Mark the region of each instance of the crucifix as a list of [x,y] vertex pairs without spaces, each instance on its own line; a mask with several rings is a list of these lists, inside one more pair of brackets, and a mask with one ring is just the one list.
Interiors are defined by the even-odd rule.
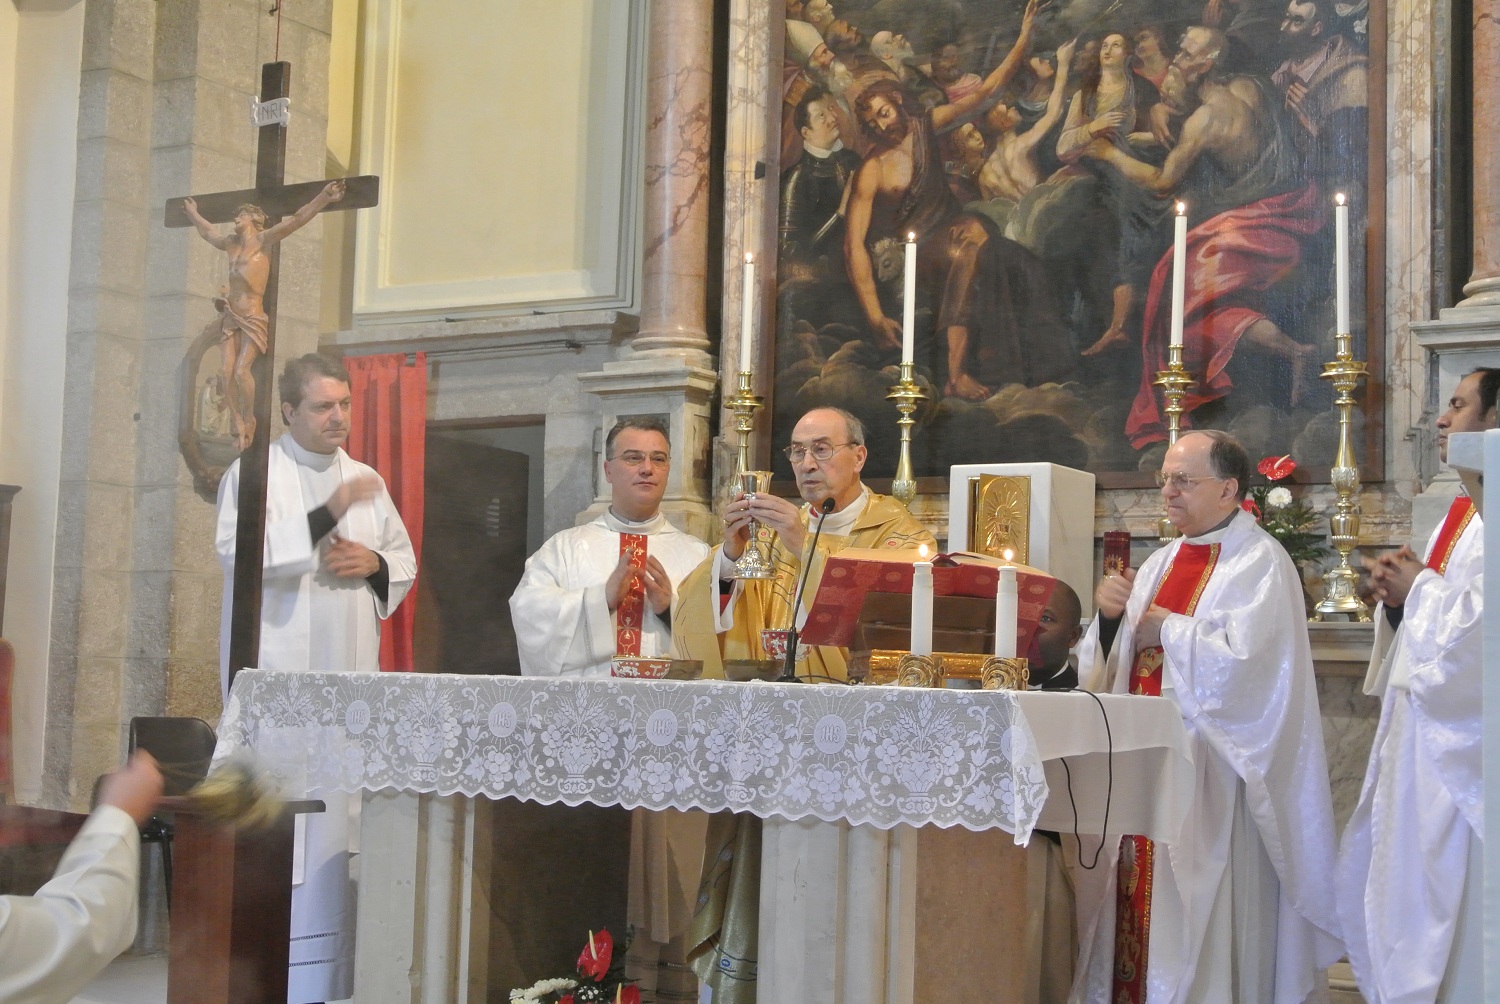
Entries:
[[[378,203],[379,178],[368,176],[287,185],[284,181],[291,64],[280,61],[263,64],[260,101],[253,108],[259,135],[254,189],[169,199],[163,217],[166,227],[196,227],[205,240],[230,254],[230,279],[223,296],[215,300],[220,316],[209,327],[217,329],[223,355],[222,392],[233,417],[240,462],[236,556],[256,556],[256,560],[235,560],[229,652],[230,681],[241,668],[257,664],[259,654],[266,492],[272,406],[270,369],[274,351],[280,240],[325,210],[347,210],[371,207]],[[210,224],[235,222],[236,233],[221,236]]]

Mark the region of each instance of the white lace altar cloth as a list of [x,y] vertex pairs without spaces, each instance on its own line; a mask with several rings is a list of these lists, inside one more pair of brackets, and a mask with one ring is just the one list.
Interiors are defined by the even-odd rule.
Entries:
[[216,760],[248,748],[274,760],[265,766],[309,790],[395,790],[629,807],[747,811],[760,817],[815,818],[888,828],[898,824],[1001,828],[1025,842],[1049,793],[1037,745],[1014,693],[795,684],[557,679],[420,674],[311,674],[248,670],[238,673],[220,726]]

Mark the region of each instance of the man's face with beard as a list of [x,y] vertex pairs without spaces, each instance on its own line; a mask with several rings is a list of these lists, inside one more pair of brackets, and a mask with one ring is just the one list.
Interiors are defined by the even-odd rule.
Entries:
[[870,135],[883,145],[891,148],[902,142],[906,137],[909,130],[909,120],[900,101],[889,98],[884,94],[876,94],[869,99],[862,118],[862,124]]
[[1213,66],[1219,54],[1213,45],[1213,38],[1198,28],[1190,28],[1183,36],[1176,54],[1163,82],[1161,92],[1168,104],[1177,109],[1185,109],[1191,105],[1192,90]]
[[951,84],[959,80],[963,73],[961,65],[961,54],[958,46],[950,42],[941,47],[932,65],[932,78],[941,85]]
[[1314,3],[1299,3],[1293,0],[1289,4],[1283,21],[1280,28],[1280,36],[1283,47],[1293,56],[1306,55],[1319,46],[1323,40],[1323,29],[1318,6]]

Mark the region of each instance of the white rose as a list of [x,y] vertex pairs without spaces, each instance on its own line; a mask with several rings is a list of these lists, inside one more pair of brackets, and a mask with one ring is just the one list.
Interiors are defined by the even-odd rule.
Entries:
[[1285,487],[1275,487],[1269,491],[1266,498],[1266,502],[1269,507],[1280,509],[1289,506],[1293,500],[1292,495],[1289,489]]

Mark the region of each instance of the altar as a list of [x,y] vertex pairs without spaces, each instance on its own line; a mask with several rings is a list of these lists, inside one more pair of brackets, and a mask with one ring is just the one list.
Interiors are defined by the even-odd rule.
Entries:
[[[237,677],[219,729],[219,757],[256,749],[276,772],[313,791],[362,792],[356,998],[362,1002],[479,1001],[509,988],[487,986],[491,800],[510,798],[549,804],[748,812],[767,820],[762,860],[760,999],[897,1003],[923,999],[921,940],[918,880],[927,832],[1009,833],[1008,845],[1025,845],[1036,828],[1081,835],[1086,861],[1102,834],[1142,833],[1170,843],[1193,793],[1193,770],[1179,714],[1168,700],[1120,695],[630,680],[570,680],[406,674],[305,674],[244,671]],[[945,929],[941,941],[952,950],[995,955],[988,932],[969,928],[967,938]],[[949,885],[963,874],[945,865]]]

